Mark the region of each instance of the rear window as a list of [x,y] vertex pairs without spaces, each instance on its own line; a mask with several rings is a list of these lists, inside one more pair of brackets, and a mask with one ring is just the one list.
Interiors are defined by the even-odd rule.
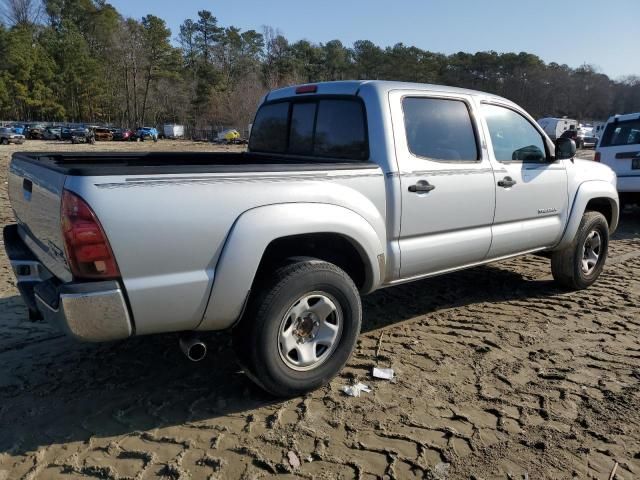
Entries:
[[353,99],[343,99],[327,98],[318,100],[288,101],[263,105],[258,111],[253,125],[249,148],[252,152],[277,153],[347,160],[366,160],[369,156],[364,106],[361,101]]
[[600,147],[619,146],[633,145],[640,144],[640,119],[635,120],[621,121],[614,123],[609,123],[606,127],[602,137]]
[[285,153],[287,146],[287,128],[289,107],[288,103],[283,102],[264,106],[260,108],[256,116],[252,129],[250,143],[251,150],[276,153]]
[[409,149],[414,155],[440,161],[475,161],[479,159],[479,154],[475,134],[468,107],[463,101],[456,100],[429,98],[408,97],[403,100],[403,106],[407,139]]

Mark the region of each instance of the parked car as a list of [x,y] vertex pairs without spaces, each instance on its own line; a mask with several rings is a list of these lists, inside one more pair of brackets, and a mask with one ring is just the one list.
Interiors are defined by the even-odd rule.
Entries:
[[32,125],[28,125],[24,130],[24,134],[27,139],[34,140],[40,140],[44,138],[44,133],[46,129],[45,125],[37,124]]
[[85,143],[90,144],[95,144],[96,140],[94,129],[89,127],[73,129],[71,133],[71,144],[81,144]]
[[157,143],[158,139],[158,132],[156,128],[152,127],[142,127],[137,129],[134,136],[133,135],[133,140],[138,141],[152,140]]
[[97,141],[109,141],[113,140],[113,134],[109,128],[99,127],[97,127],[93,129],[94,134]]
[[607,122],[595,154],[595,160],[613,169],[617,176],[617,189],[619,193],[621,203],[640,203],[640,112],[624,115],[616,115],[610,118]]
[[66,127],[66,126],[61,128],[61,140],[66,141],[68,141],[72,139],[73,132],[75,129],[71,127]]
[[617,229],[619,210],[614,171],[604,165],[575,158],[575,143],[561,137],[554,144],[523,109],[502,97],[458,88],[396,82],[350,81],[288,87],[266,94],[256,114],[247,153],[146,153],[119,155],[16,153],[11,160],[8,188],[17,223],[4,228],[4,244],[32,318],[44,317],[80,340],[99,342],[164,332],[183,332],[181,347],[191,360],[200,360],[207,351],[197,332],[232,328],[234,347],[247,374],[267,391],[280,396],[298,395],[325,384],[340,371],[356,345],[362,318],[361,295],[383,288],[533,252],[546,252],[551,258],[551,271],[557,284],[568,289],[585,289],[595,282],[604,268],[610,234]]
[[581,128],[575,129],[565,131],[559,138],[567,138],[573,140],[575,143],[577,148],[581,149],[584,148],[594,148],[597,144],[598,139],[586,130]]
[[62,138],[62,128],[60,127],[46,127],[42,134],[42,138],[45,140],[61,140]]
[[231,144],[242,143],[242,139],[240,133],[235,129],[227,129],[217,133],[213,143],[226,144]]
[[564,117],[562,118],[548,117],[537,120],[538,124],[542,127],[546,134],[554,141],[558,138],[560,138],[563,133],[569,130],[576,130],[578,127],[578,121]]
[[113,139],[115,141],[126,141],[131,140],[134,135],[133,131],[129,129],[112,129]]
[[23,144],[25,140],[24,135],[16,133],[12,128],[6,127],[2,127],[0,130],[0,144],[7,145],[11,143],[16,144]]
[[14,132],[15,133],[19,134],[24,135],[24,132],[26,125],[17,123],[11,123],[13,124],[9,124],[5,127],[11,128]]
[[68,127],[62,127],[61,130],[61,140],[71,140],[72,132],[72,128]]

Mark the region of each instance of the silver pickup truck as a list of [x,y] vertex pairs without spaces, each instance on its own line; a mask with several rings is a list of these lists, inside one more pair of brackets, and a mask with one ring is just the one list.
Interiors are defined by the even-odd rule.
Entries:
[[190,359],[202,359],[207,347],[196,337],[199,331],[232,329],[235,348],[246,373],[267,391],[280,396],[294,396],[325,384],[345,365],[356,343],[362,316],[360,296],[390,286],[534,252],[547,252],[555,281],[564,288],[585,289],[597,279],[604,266],[610,234],[617,228],[619,208],[615,174],[606,166],[574,158],[576,145],[568,138],[552,143],[528,113],[506,99],[479,92],[429,85],[373,81],[347,81],[288,87],[266,94],[256,115],[247,153],[47,154],[16,153],[10,164],[9,192],[17,223],[4,229],[5,245],[32,319],[45,318],[80,340],[98,342],[166,332],[184,332],[182,344]]

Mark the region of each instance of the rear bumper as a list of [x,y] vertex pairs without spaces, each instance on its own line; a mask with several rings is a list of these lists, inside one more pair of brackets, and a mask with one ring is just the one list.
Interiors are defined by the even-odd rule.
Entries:
[[61,283],[41,264],[18,235],[17,224],[4,227],[3,234],[6,251],[17,279],[17,285],[22,297],[29,308],[31,318],[43,318],[50,323],[55,325],[65,333],[81,341],[100,342],[129,338],[133,333],[132,324],[124,294],[118,281],[75,283]]

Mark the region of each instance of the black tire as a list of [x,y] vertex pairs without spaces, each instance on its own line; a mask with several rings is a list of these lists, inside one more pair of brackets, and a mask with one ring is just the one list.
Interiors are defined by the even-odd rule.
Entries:
[[8,139],[6,138],[2,138],[1,143],[3,145],[8,145],[9,143]]
[[[260,284],[239,324],[233,329],[233,342],[236,353],[248,376],[267,392],[279,397],[291,397],[300,395],[325,385],[342,369],[354,349],[361,327],[362,309],[359,293],[351,278],[342,270],[333,264],[319,260],[305,258],[280,268]],[[304,295],[317,293],[328,294],[340,311],[342,327],[333,349],[322,362],[308,370],[300,371],[288,366],[283,357],[279,341],[281,329],[285,322],[285,316]]]
[[[556,283],[565,288],[576,290],[584,289],[592,285],[597,279],[603,270],[608,252],[609,236],[609,227],[605,218],[601,213],[587,210],[584,214],[573,242],[564,249],[553,253],[551,260],[552,274]],[[600,239],[597,260],[593,267],[586,272],[583,268],[583,258],[592,241],[591,236],[595,231]]]

